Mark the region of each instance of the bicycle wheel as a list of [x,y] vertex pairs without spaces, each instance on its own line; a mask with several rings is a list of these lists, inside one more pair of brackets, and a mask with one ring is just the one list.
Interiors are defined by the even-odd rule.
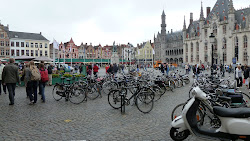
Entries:
[[56,84],[53,89],[52,92],[53,98],[57,101],[61,100],[63,96],[64,92],[65,94],[63,86],[61,85]]
[[117,109],[121,108],[121,98],[119,90],[111,90],[108,95],[108,101],[109,105],[115,109]]
[[152,87],[154,94],[154,101],[156,101],[160,99],[162,95],[161,92],[161,88],[160,87],[155,85],[155,86]]
[[190,80],[188,79],[184,79],[185,84],[189,84],[190,82]]
[[136,100],[136,105],[139,111],[141,111],[143,113],[148,113],[153,109],[154,99],[154,93],[151,91],[144,91],[140,92],[138,95],[137,93]]
[[85,89],[73,88],[70,92],[69,96],[69,100],[71,103],[78,104],[82,103],[86,98],[86,93]]
[[102,86],[102,91],[103,93],[108,95],[110,90],[113,89],[117,89],[118,88],[118,84],[114,82],[110,81],[106,81],[108,82],[104,82]]
[[[176,118],[182,114],[182,111],[186,104],[187,103],[182,103],[178,105],[172,110],[171,117],[172,122],[175,118]],[[196,117],[199,124],[199,125],[203,125],[204,118],[205,118],[201,110],[199,108],[196,113]]]
[[179,116],[180,116],[183,109],[186,103],[182,103],[178,105],[172,110],[171,117],[171,119],[172,121]]
[[165,84],[163,84],[160,86],[161,90],[160,93],[161,91],[161,95],[165,94],[166,90],[167,90]]
[[100,94],[100,86],[98,84],[94,83],[95,84],[90,84],[87,89],[87,97],[92,100],[96,99]]

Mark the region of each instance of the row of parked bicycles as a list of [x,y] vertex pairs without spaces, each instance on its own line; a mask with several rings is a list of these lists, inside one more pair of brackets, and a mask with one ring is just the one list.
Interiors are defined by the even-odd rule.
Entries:
[[[103,77],[82,77],[75,81],[76,78],[69,79],[62,77],[61,80],[62,83],[57,83],[54,87],[52,92],[53,98],[57,101],[61,100],[62,98],[75,104],[79,104],[88,99],[93,100],[106,94],[108,98],[108,104],[115,109],[119,109],[125,105],[136,105],[139,111],[145,113],[149,113],[153,108],[154,102],[158,101],[166,92],[166,91],[173,92],[175,88],[179,88],[186,85],[186,84],[190,83],[189,77],[185,75],[181,75],[178,71],[172,73],[168,76],[161,74],[156,75],[157,73],[154,70],[150,71],[144,72],[139,75],[132,72],[126,75],[122,73],[118,74],[115,77],[113,74],[107,75]],[[124,97],[124,99],[121,98]]]
[[198,79],[194,79],[194,81],[187,96],[188,100],[176,106],[173,110],[171,116],[172,122],[171,124],[170,135],[173,140],[179,141],[184,140],[191,134],[197,136],[197,137],[221,140],[250,140],[250,98],[249,94],[241,91],[236,86],[236,81],[228,77],[221,80],[219,76],[215,77],[212,77],[207,74],[201,74]]

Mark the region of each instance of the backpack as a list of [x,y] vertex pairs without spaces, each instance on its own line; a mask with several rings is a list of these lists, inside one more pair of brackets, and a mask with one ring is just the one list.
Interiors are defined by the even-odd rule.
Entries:
[[29,68],[31,69],[31,80],[38,81],[41,79],[41,76],[37,68],[35,67],[31,68],[33,67]]
[[45,70],[40,69],[41,78],[41,82],[48,82],[49,81],[48,72],[45,68]]

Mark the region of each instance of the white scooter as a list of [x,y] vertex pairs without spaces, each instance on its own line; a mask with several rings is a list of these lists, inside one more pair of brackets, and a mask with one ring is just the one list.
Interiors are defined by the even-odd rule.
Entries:
[[199,124],[197,124],[197,120],[196,113],[199,107],[201,101],[205,101],[209,99],[210,97],[205,94],[199,87],[195,87],[192,91],[194,97],[190,99],[183,109],[181,116],[179,116],[173,120],[171,124],[172,126],[170,133],[171,138],[176,141],[181,141],[186,139],[190,134],[190,133],[200,138],[210,139],[215,140],[235,140],[239,139],[243,140],[250,141],[250,108],[232,108],[234,109],[229,108],[217,107],[218,106],[213,107],[213,111],[216,116],[220,119],[221,123],[221,124],[220,128],[214,129],[208,129],[200,128]]

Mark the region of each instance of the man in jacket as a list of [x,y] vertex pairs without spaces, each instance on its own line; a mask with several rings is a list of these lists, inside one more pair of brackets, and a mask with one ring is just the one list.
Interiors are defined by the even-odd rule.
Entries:
[[[0,96],[2,94],[1,85],[3,84],[2,81],[2,73],[5,65],[1,63],[3,62],[0,61]],[[6,95],[6,85],[3,85],[3,90]]]
[[48,66],[48,72],[49,80],[48,85],[51,86],[52,86],[52,77],[53,65],[52,64]]
[[9,59],[9,64],[5,66],[2,74],[2,80],[4,84],[6,84],[9,94],[9,99],[10,101],[9,105],[14,105],[14,101],[15,91],[16,83],[19,82],[18,67],[14,64],[15,60],[12,58]]

